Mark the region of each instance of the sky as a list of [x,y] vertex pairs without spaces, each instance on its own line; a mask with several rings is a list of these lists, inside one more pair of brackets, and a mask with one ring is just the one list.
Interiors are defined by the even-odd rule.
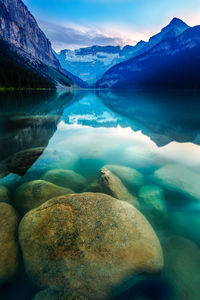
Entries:
[[150,36],[160,31],[160,29],[169,23],[174,16],[180,18],[191,26],[200,25],[200,0],[23,0],[36,19],[40,26],[51,42],[53,47],[57,51],[64,49],[73,49],[95,45],[118,45],[122,46],[128,44],[134,45],[141,40],[148,40]]

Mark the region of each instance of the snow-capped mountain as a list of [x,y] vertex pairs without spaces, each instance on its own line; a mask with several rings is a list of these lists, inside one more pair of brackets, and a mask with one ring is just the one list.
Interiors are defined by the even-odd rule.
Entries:
[[155,41],[159,43],[138,56],[132,58],[113,67],[104,74],[101,80],[97,82],[96,87],[101,88],[163,88],[200,88],[200,78],[199,74],[200,64],[200,58],[199,54],[200,50],[200,26],[190,27],[184,25],[181,20],[173,19],[167,28],[171,27],[171,31],[166,31],[166,28],[161,31],[161,35],[165,36],[164,40],[160,40],[160,36],[154,37],[150,39],[149,44]]
[[56,54],[57,57],[61,64],[63,68],[67,70],[89,84],[94,84],[108,69],[114,65],[131,57],[134,51],[134,46],[127,46],[122,49],[118,46],[93,46],[86,48],[81,48],[73,51],[67,49],[63,50]]
[[118,46],[95,46],[84,48],[77,49],[72,51],[67,49],[63,50],[56,54],[57,57],[60,62],[62,67],[83,80],[89,84],[93,84],[102,77],[103,74],[113,66],[121,62],[122,62],[146,52],[162,41],[177,36],[190,27],[180,19],[174,18],[170,23],[157,34],[150,38],[149,42],[141,41],[134,46],[127,45],[123,49]]

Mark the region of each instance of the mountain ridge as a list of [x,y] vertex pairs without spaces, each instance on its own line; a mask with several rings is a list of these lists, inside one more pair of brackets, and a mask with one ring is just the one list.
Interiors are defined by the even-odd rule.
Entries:
[[91,85],[91,86],[95,84],[95,79],[96,81],[100,80],[104,73],[106,73],[109,69],[118,64],[132,58],[144,53],[148,51],[161,41],[166,39],[169,37],[176,37],[190,27],[182,20],[177,18],[173,18],[170,23],[166,26],[158,33],[154,35],[147,42],[140,40],[135,46],[127,45],[121,48],[120,46],[102,46],[94,45],[94,46],[77,49],[74,50],[64,49],[57,53],[56,52],[56,56],[61,63],[62,67],[66,69]]
[[[199,31],[200,26],[196,26],[194,27],[190,27],[177,36],[175,37],[170,37],[160,42],[149,50],[148,51],[126,61],[114,66],[105,73],[100,81],[96,82],[96,87],[101,88],[131,88],[129,87],[138,88],[164,88],[162,87],[171,88],[195,88],[199,88],[198,81],[198,72],[197,72],[199,61],[197,51],[200,46]],[[197,58],[197,65],[195,66],[194,58]],[[176,79],[174,75],[174,74],[176,74]]]

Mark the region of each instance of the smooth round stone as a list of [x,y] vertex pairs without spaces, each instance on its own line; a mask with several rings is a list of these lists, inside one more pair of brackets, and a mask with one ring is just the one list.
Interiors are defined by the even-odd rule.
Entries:
[[7,188],[1,185],[0,186],[0,202],[9,202],[10,200],[10,196],[9,192]]
[[41,206],[27,213],[22,220],[19,227],[19,238],[23,255],[26,271],[35,283],[43,287],[49,287],[56,286],[60,288],[65,288],[71,293],[79,294],[92,299],[104,299],[109,296],[109,291],[131,276],[142,273],[157,273],[161,271],[163,267],[163,256],[161,247],[158,239],[151,226],[145,218],[138,210],[128,203],[124,201],[120,201],[104,194],[83,193],[79,194],[67,195],[52,199]]
[[104,167],[110,171],[115,175],[119,177],[123,183],[132,189],[138,188],[144,184],[144,177],[140,172],[133,168],[125,167],[127,166],[115,165],[105,165]]
[[73,189],[74,191],[78,192],[82,191],[87,184],[87,180],[81,175],[71,170],[56,169],[54,170],[50,170],[41,177],[45,180],[60,186]]
[[154,223],[154,224],[161,225],[165,223],[167,219],[167,210],[165,202],[164,191],[163,189],[158,186],[151,185],[147,185],[142,187],[139,191],[139,198],[140,206],[142,211],[148,219]]
[[0,284],[4,283],[7,280],[14,276],[17,270],[18,266],[18,248],[16,240],[16,234],[18,223],[18,217],[16,212],[12,206],[6,203],[1,202],[0,205],[0,254],[1,252],[0,259]]
[[99,175],[98,179],[88,186],[86,190],[88,192],[98,192],[106,194],[111,196],[122,201],[126,201],[133,205],[139,208],[139,204],[137,198],[131,194],[129,192],[125,186],[123,184],[120,179],[111,172],[105,168],[102,168]]
[[53,184],[49,182],[42,180],[35,180],[37,181],[33,181],[26,183],[22,184],[16,191],[14,198],[14,204],[18,211],[22,214],[24,214],[30,210],[35,208],[46,202],[48,200],[54,197],[56,197],[62,195],[75,193],[72,190],[60,187]]

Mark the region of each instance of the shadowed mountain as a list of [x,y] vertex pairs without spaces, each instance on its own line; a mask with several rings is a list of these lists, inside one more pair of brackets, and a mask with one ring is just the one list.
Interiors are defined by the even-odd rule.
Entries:
[[169,37],[163,41],[160,42],[148,51],[136,57],[119,64],[113,67],[105,73],[101,80],[97,81],[96,88],[113,88],[118,89],[122,88],[151,89],[167,88],[180,89],[199,89],[200,87],[199,73],[200,61],[199,55],[200,45],[200,25],[192,28],[187,29],[176,37]]
[[60,86],[72,86],[72,81],[60,71],[50,66],[45,64],[41,61],[33,57],[22,50],[7,42],[1,39],[0,40],[0,87],[13,88],[49,88],[53,89]]

